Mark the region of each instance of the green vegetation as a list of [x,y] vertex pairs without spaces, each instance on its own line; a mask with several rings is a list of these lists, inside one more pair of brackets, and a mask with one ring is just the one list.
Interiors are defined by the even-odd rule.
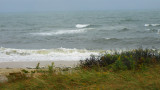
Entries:
[[48,65],[48,71],[51,75],[53,73],[54,69],[54,63],[53,61],[51,65],[52,66]]
[[24,69],[20,71],[24,72],[22,73],[28,73],[30,72]]
[[23,75],[28,74],[28,72],[26,74],[26,70],[23,70],[22,72],[23,77],[16,80],[17,81],[13,80],[7,83],[0,85],[0,90],[2,89],[7,90],[35,90],[39,89],[48,90],[62,90],[66,89],[73,90],[82,89],[86,90],[91,89],[100,89],[104,90],[109,89],[149,89],[157,90],[160,89],[160,63],[159,65],[160,59],[160,55],[157,50],[148,50],[138,49],[136,50],[128,51],[120,53],[108,54],[98,57],[93,56],[93,55],[88,59],[81,61],[80,65],[78,67],[74,68],[58,69],[54,67],[54,63],[52,63],[49,67],[48,65],[48,69],[37,69],[39,70],[29,72],[33,74],[31,77],[27,77]]
[[124,70],[144,70],[145,68],[146,67],[150,65],[159,64],[160,60],[160,55],[157,50],[153,50],[145,49],[146,50],[140,49],[134,49],[136,50],[129,51],[125,51],[120,53],[116,52],[115,53],[111,55],[112,54],[106,54],[102,56],[98,57],[96,57],[92,55],[90,58],[83,61],[79,61],[81,62],[80,67],[85,68],[91,69],[99,67],[100,69],[104,68],[105,69],[111,69],[115,71]]

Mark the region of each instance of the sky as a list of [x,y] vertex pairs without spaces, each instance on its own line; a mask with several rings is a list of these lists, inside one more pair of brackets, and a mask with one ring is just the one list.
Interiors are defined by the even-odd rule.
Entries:
[[129,10],[136,9],[134,10],[141,9],[160,9],[160,0],[0,0],[0,12],[33,12],[50,11],[67,11],[90,10]]

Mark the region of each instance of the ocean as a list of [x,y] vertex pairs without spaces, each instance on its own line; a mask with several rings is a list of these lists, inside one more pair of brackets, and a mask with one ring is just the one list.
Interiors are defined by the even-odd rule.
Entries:
[[66,61],[79,60],[83,60],[88,57],[92,54],[95,55],[99,55],[105,53],[111,53],[114,51],[119,51],[135,49],[140,47],[147,48],[153,48],[160,49],[160,10],[135,10],[129,11],[125,11],[88,11],[52,12],[37,12],[31,13],[27,12],[23,13],[0,13],[0,62],[26,61],[56,61],[61,60]]

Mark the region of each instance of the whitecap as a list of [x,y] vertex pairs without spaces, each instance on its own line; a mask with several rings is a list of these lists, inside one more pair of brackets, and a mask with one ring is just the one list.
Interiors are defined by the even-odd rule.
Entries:
[[160,26],[160,24],[145,24],[144,26],[148,27],[149,26],[154,26],[152,27]]
[[104,38],[108,40],[112,38]]
[[85,28],[91,25],[89,24],[78,24],[77,23],[76,28]]
[[150,24],[153,26],[160,26],[160,24]]
[[47,32],[49,33],[45,32],[40,32],[42,33],[29,33],[33,35],[34,35],[47,36],[51,36],[53,34],[51,33]]
[[150,26],[150,24],[146,24],[143,26],[147,26],[145,27]]
[[117,38],[105,38],[103,39],[110,40],[120,40]]
[[76,30],[62,30],[55,32],[51,33],[54,34],[58,35],[65,34],[72,34],[81,33],[85,32],[86,29],[78,29]]
[[53,32],[47,32],[33,33],[29,33],[33,35],[47,36],[57,35],[68,34],[74,34],[83,33],[87,31],[85,30],[91,30],[89,29],[79,29],[75,30],[61,30]]

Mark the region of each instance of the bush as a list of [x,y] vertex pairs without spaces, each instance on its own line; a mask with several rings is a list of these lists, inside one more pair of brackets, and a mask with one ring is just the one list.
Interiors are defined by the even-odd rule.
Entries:
[[158,50],[146,49],[133,49],[135,50],[121,52],[121,53],[116,52],[113,54],[107,54],[107,53],[102,56],[99,56],[97,57],[93,55],[91,55],[89,59],[87,57],[87,59],[83,61],[81,59],[80,63],[80,67],[83,68],[103,67],[112,68],[114,70],[137,70],[145,68],[145,66],[149,65],[153,65],[159,63],[160,61],[160,53],[159,55]]
[[112,68],[114,71],[121,70],[126,70],[127,68],[127,66],[120,60],[116,60],[114,64],[113,63]]

